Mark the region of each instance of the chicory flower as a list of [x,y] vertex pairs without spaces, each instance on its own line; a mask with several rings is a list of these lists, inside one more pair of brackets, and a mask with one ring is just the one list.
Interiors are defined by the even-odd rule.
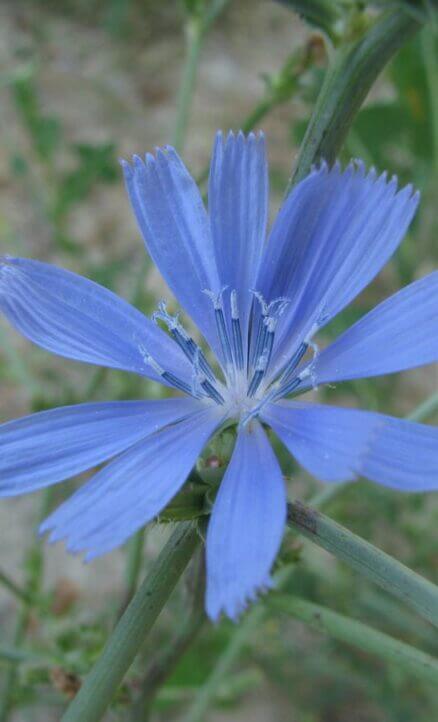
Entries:
[[41,524],[52,540],[66,539],[70,552],[86,552],[86,560],[111,551],[157,515],[180,490],[207,442],[226,423],[236,420],[238,431],[235,447],[214,502],[206,540],[207,580],[206,609],[213,620],[223,612],[235,619],[258,592],[270,586],[270,571],[280,545],[286,520],[286,491],[282,473],[264,427],[269,426],[303,467],[325,482],[341,482],[363,476],[394,489],[424,491],[438,488],[438,429],[376,413],[294,400],[297,395],[322,384],[393,373],[438,360],[438,271],[413,283],[379,305],[321,351],[315,343],[316,334],[369,284],[396,250],[415,213],[419,196],[408,186],[398,191],[396,179],[366,171],[361,162],[353,162],[344,170],[321,163],[285,199],[267,239],[268,180],[264,135],[218,134],[214,145],[209,181],[207,214],[197,187],[176,152],[169,146],[123,164],[127,189],[146,247],[177,300],[199,329],[206,344],[198,343],[162,301],[152,321],[108,290],[73,273],[37,261],[6,257],[0,260],[0,309],[19,332],[43,348],[65,357],[140,374],[182,392],[174,399],[89,403],[41,412],[0,426],[0,496],[10,496],[41,489],[112,459]]

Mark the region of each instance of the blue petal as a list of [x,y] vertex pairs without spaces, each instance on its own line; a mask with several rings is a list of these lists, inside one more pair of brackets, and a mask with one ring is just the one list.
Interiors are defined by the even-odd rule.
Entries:
[[263,133],[257,136],[252,133],[246,137],[241,131],[236,135],[230,132],[225,140],[220,132],[216,136],[211,162],[208,197],[212,232],[220,281],[222,286],[236,291],[243,334],[246,335],[248,319],[253,297],[250,290],[254,288],[265,240],[268,205],[268,180],[265,144]]
[[38,413],[0,425],[0,496],[13,496],[48,486],[89,469],[119,453],[166,425],[192,413],[201,406],[198,401],[189,398],[149,401],[125,401],[102,403],[93,403],[63,407]]
[[176,424],[169,426],[138,443],[99,472],[68,500],[57,509],[40,527],[41,532],[52,530],[50,541],[67,538],[68,542],[67,548],[74,552],[87,550],[87,560],[105,553],[120,545],[137,530],[156,516],[179,490],[186,479],[204,445],[222,420],[223,414],[216,405],[202,409]]
[[252,422],[250,426],[239,433],[233,455],[221,483],[209,524],[206,543],[207,583],[206,606],[209,617],[216,621],[223,611],[234,620],[243,611],[248,601],[254,599],[258,592],[271,586],[270,570],[280,546],[285,524],[286,512],[286,490],[280,467],[264,431],[257,422]]
[[129,304],[107,289],[74,273],[37,261],[17,258],[3,257],[0,261],[0,309],[16,329],[33,342],[54,353],[72,359],[133,372],[163,382],[161,378],[144,359],[149,353],[165,370],[173,372],[190,384],[191,380],[191,366],[178,346],[157,326]]
[[220,289],[213,244],[208,217],[196,185],[174,149],[168,147],[157,150],[155,158],[149,153],[144,160],[134,155],[132,166],[123,161],[126,186],[138,224],[148,250],[172,292],[191,317],[212,347],[218,350],[218,343],[215,326],[213,307],[204,290],[218,293]]
[[319,354],[311,365],[313,380],[315,384],[381,375],[408,369],[438,361],[438,271],[409,285],[380,304],[351,327]]
[[411,185],[398,192],[396,178],[387,183],[386,174],[377,178],[373,170],[366,174],[362,163],[351,164],[343,173],[337,164],[329,171],[325,165],[314,171],[295,188],[286,200],[274,224],[262,262],[257,287],[268,301],[280,296],[287,297],[290,301],[278,329],[276,352],[279,366],[286,361],[288,356],[315,327],[324,325],[348,304],[377,274],[395,251],[406,232],[418,204],[418,194],[413,195]]
[[338,482],[350,480],[362,476],[389,487],[404,491],[425,491],[438,489],[438,429],[433,427],[372,412],[332,407],[322,405],[283,401],[269,406],[263,412],[263,420],[269,424],[288,449],[307,470],[323,481]]

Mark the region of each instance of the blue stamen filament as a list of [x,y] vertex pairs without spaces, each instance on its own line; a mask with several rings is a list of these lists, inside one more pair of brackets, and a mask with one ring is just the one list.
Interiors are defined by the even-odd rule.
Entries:
[[214,311],[217,329],[219,338],[223,352],[225,361],[227,367],[232,365],[232,354],[230,342],[226,326],[225,319],[222,307],[215,307]]
[[[289,301],[281,296],[268,304],[256,290],[252,292],[260,305],[260,310],[252,315],[252,324],[256,331],[249,351],[244,348],[240,315],[236,290],[231,290],[228,310],[224,312],[223,289],[218,293],[205,290],[213,304],[216,329],[223,357],[226,386],[217,379],[202,350],[180,324],[178,317],[169,315],[163,302],[159,305],[159,311],[154,314],[154,318],[163,320],[172,336],[192,365],[192,381],[191,385],[160,367],[148,353],[143,354],[146,360],[163,379],[182,391],[200,399],[207,397],[219,405],[228,407],[230,417],[240,417],[240,424],[245,425],[254,417],[259,415],[266,404],[296,392],[306,376],[311,375],[311,367],[299,368],[308,349],[314,346],[310,339],[317,329],[316,323],[280,372],[276,374],[276,380],[267,376],[273,352],[278,321]],[[249,352],[251,359],[245,358]]]
[[244,366],[244,360],[243,345],[239,315],[237,301],[237,294],[235,290],[232,290],[230,298],[232,326],[232,338],[233,356],[234,362],[238,370],[243,370]]
[[281,398],[288,395],[294,391],[295,391],[298,386],[302,383],[302,379],[298,376],[287,383],[287,384],[279,386],[274,398]]
[[205,380],[200,381],[200,384],[209,397],[216,401],[219,405],[223,405],[225,403],[224,399],[218,390],[213,385],[208,379],[203,379]]
[[287,383],[294,374],[294,373],[305,354],[309,346],[309,343],[302,342],[292,357],[289,361],[282,375],[280,380],[280,384],[283,385]]
[[196,354],[199,353],[199,361],[200,367],[209,379],[213,382],[215,381],[215,376],[202,350],[188,334],[179,322],[177,315],[173,317],[168,314],[166,309],[166,305],[163,300],[159,305],[159,310],[152,315],[155,322],[159,319],[163,320],[167,326],[172,336],[183,351],[189,361],[193,363]]

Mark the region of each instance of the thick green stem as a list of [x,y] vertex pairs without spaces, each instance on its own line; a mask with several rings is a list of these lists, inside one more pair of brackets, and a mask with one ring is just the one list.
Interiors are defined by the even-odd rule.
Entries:
[[426,76],[431,114],[432,145],[433,155],[433,164],[434,172],[438,174],[438,61],[436,49],[436,27],[428,28],[424,29],[421,38],[422,42],[421,46]]
[[202,19],[195,17],[188,20],[186,28],[186,38],[187,48],[186,59],[183,69],[182,81],[180,86],[177,103],[177,111],[174,134],[171,142],[180,153],[183,149],[190,109],[195,83],[199,57],[204,37]]
[[200,54],[205,38],[214,22],[229,0],[213,0],[208,6],[200,11],[189,15],[185,26],[186,46],[186,55],[182,73],[182,78],[178,93],[175,126],[172,141],[173,145],[180,153],[183,149],[196,80]]
[[438,627],[438,587],[406,567],[396,560],[316,510],[296,501],[288,506],[288,525],[315,543],[344,561],[356,571],[403,601],[425,619]]
[[189,593],[191,598],[189,611],[184,621],[169,644],[157,652],[146,671],[142,687],[142,691],[130,714],[130,719],[135,722],[145,719],[159,690],[174,671],[180,660],[198,636],[206,620],[206,616],[204,608],[205,584],[205,565],[203,549],[198,549],[198,558],[194,560],[193,573],[190,579],[190,588]]
[[367,625],[321,606],[296,597],[274,594],[268,600],[269,606],[276,610],[286,613],[299,619],[314,628],[352,646],[357,647],[360,651],[368,652],[412,674],[433,684],[438,684],[438,660],[428,654]]
[[126,574],[126,587],[123,601],[119,613],[119,617],[123,613],[134,595],[137,589],[143,561],[143,553],[145,534],[145,527],[143,527],[129,540],[127,552],[127,558],[125,574]]
[[98,722],[103,716],[120,684],[191,557],[199,541],[199,537],[195,526],[190,523],[181,523],[176,528],[171,537],[154,563],[147,578],[140,587],[109,639],[100,657],[94,667],[86,678],[82,687],[70,705],[62,718],[62,722]]
[[380,16],[357,40],[349,41],[345,40],[336,50],[331,64],[327,72],[302,143],[298,164],[289,186],[299,181],[308,174],[312,165],[322,159],[332,164],[338,154],[357,113],[376,79],[388,62],[405,42],[421,28],[421,23],[400,7]]

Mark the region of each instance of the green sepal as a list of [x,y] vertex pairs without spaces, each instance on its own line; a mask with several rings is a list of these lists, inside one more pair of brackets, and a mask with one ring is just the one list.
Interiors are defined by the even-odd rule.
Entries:
[[208,509],[205,504],[205,489],[197,487],[194,488],[184,489],[176,495],[161,513],[157,521],[164,523],[179,521],[186,521],[199,518],[208,513]]

